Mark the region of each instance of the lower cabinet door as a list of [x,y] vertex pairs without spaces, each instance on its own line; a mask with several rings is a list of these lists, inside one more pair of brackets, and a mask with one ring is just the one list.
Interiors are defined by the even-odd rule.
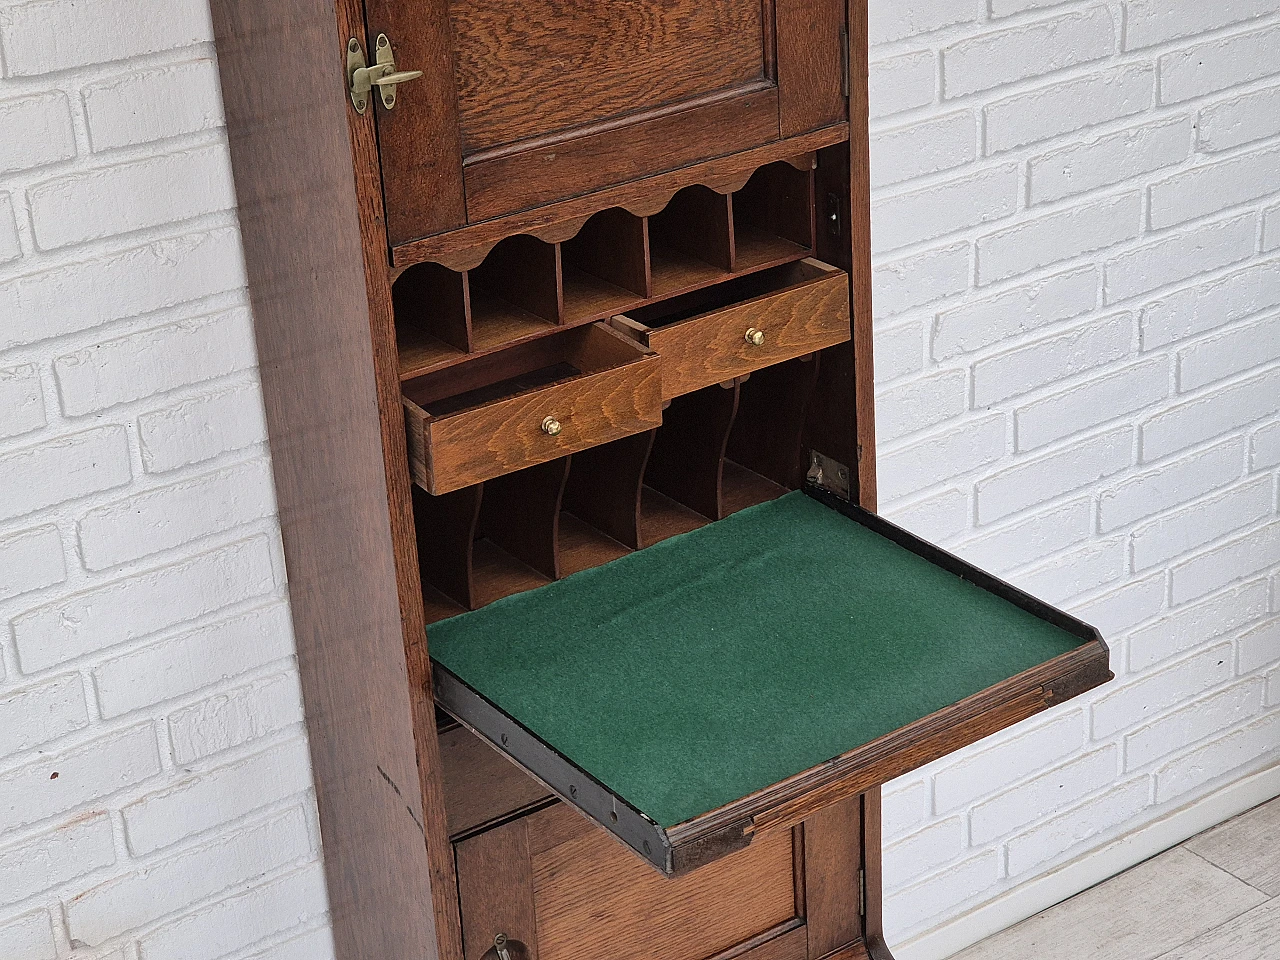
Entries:
[[[683,877],[667,878],[569,805],[558,804],[462,840],[455,845],[466,960],[500,960],[494,939],[501,937],[511,960],[704,960],[724,954],[756,960],[800,960],[823,955],[859,936],[856,891],[859,817],[856,805],[812,828],[809,838],[811,868],[806,870],[805,826],[762,835],[749,846]],[[812,950],[806,920],[806,888],[815,911]]]

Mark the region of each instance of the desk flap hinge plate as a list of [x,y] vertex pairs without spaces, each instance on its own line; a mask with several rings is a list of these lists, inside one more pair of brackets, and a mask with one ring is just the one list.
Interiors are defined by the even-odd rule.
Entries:
[[806,478],[807,482],[829,492],[846,501],[851,500],[851,471],[847,466],[815,450],[810,450],[810,465]]
[[859,911],[859,915],[865,917],[866,913],[866,893],[865,870],[860,868],[858,872]]

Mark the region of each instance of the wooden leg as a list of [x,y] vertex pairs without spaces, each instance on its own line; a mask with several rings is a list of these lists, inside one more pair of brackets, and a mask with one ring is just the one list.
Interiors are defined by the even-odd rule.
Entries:
[[843,956],[846,947],[860,940],[858,877],[862,834],[860,798],[856,796],[818,811],[804,823],[804,897],[809,960]]
[[864,937],[869,956],[874,960],[894,960],[883,935],[883,900],[881,787],[877,786],[864,794],[862,798],[862,846],[865,896]]

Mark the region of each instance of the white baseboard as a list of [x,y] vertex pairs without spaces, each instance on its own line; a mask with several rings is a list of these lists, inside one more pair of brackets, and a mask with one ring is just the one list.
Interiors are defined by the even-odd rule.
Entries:
[[892,948],[895,960],[944,960],[963,949],[1103,881],[1223,821],[1248,810],[1280,794],[1280,764],[1230,784],[1013,889],[998,898]]

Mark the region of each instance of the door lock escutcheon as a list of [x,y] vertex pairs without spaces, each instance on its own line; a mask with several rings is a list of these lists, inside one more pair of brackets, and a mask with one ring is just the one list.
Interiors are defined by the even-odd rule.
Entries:
[[375,62],[373,66],[368,66],[362,46],[357,38],[351,38],[348,42],[346,63],[350,97],[357,112],[362,115],[366,112],[370,94],[375,86],[378,90],[384,107],[389,110],[395,107],[397,86],[423,76],[420,70],[397,71],[391,44],[386,34],[379,34],[375,43]]

